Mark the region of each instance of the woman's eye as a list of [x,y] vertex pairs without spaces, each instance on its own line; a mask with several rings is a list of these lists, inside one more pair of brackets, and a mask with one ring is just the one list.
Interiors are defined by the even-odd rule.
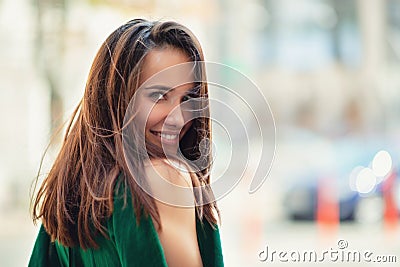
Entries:
[[152,100],[157,102],[161,100],[165,100],[166,98],[166,94],[159,92],[153,92],[155,93],[151,93],[149,96]]
[[182,98],[182,102],[184,102],[188,101],[192,99],[192,97],[188,95],[187,95]]

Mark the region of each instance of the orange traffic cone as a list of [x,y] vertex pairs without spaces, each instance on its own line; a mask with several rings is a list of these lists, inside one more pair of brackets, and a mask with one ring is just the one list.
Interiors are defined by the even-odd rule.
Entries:
[[317,223],[322,230],[326,233],[330,234],[336,231],[340,220],[339,215],[339,207],[336,187],[334,181],[329,178],[324,178],[319,180],[317,194],[317,208],[316,217]]
[[395,178],[396,180],[396,174],[393,170],[388,176],[383,183],[383,188],[382,188],[384,203],[384,223],[385,229],[389,230],[393,230],[397,227],[398,217],[398,212],[396,204],[394,197],[394,191],[393,193]]

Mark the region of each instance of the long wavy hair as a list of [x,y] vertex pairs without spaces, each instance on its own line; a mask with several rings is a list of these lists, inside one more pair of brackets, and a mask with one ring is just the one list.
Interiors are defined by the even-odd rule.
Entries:
[[[139,223],[141,216],[151,216],[158,226],[161,227],[160,218],[154,199],[142,190],[129,170],[124,154],[122,133],[124,118],[129,104],[139,86],[140,75],[145,57],[151,49],[169,47],[180,49],[194,62],[199,62],[198,66],[203,66],[200,62],[204,61],[202,49],[196,37],[185,27],[175,22],[153,22],[142,19],[134,19],[121,26],[112,33],[101,46],[95,58],[89,73],[84,95],[74,112],[68,125],[61,149],[55,161],[40,187],[36,195],[32,197],[32,211],[34,223],[40,219],[51,238],[68,247],[79,245],[83,248],[97,247],[96,236],[100,234],[107,236],[105,222],[113,212],[113,199],[116,188],[125,188],[123,193],[125,201],[130,193],[136,217]],[[210,121],[207,115],[194,119],[190,128],[180,142],[180,151],[188,160],[197,160],[201,155],[199,148],[200,141],[205,138],[211,139]],[[210,186],[209,165],[194,173],[193,186],[206,185],[200,196],[194,197],[205,199],[208,204],[196,206],[198,216],[205,219],[212,225],[216,225],[219,214]],[[208,99],[207,83],[200,81],[198,96]],[[140,173],[145,174],[142,164],[137,164]],[[204,82],[205,72],[202,68],[200,74]],[[205,160],[211,162],[210,153]],[[138,155],[137,162],[141,160]]]

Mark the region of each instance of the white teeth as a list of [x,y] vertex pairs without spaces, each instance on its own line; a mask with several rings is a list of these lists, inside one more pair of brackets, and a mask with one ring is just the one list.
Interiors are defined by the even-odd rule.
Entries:
[[173,135],[167,134],[157,133],[158,135],[165,139],[171,140],[175,139],[180,135]]

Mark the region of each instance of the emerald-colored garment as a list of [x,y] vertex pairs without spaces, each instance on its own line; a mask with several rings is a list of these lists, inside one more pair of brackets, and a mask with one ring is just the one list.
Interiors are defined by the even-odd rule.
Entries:
[[[50,242],[52,241],[42,225],[39,231],[29,263],[29,267],[47,267],[68,266],[72,267],[79,266],[103,266],[107,267],[112,266],[167,266],[166,261],[161,244],[151,218],[142,216],[139,225],[136,222],[136,217],[132,207],[132,203],[130,198],[127,199],[127,204],[124,208],[122,198],[114,198],[114,211],[112,215],[108,220],[106,224],[108,231],[109,239],[100,235],[98,243],[100,248],[96,249],[92,248],[85,250],[79,247],[66,247],[57,242]],[[205,220],[201,221],[196,217],[196,227],[199,249],[204,267],[216,267],[223,266],[223,260],[219,232],[217,227],[213,229],[209,223]]]

